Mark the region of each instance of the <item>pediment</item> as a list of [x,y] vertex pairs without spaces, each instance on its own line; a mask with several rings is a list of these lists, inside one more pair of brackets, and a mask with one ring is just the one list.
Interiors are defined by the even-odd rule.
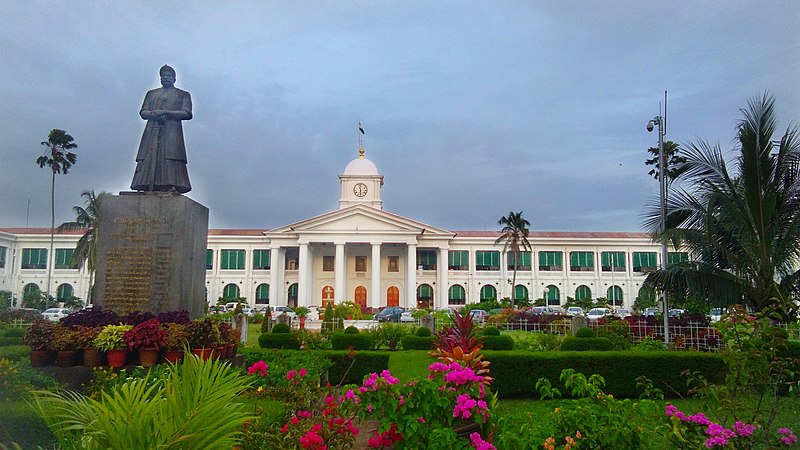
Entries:
[[438,228],[388,212],[363,205],[354,205],[349,207],[341,209],[281,227],[273,229],[266,233],[268,237],[277,237],[288,234],[300,235],[305,234],[336,234],[363,233],[409,235],[426,235],[453,236],[452,232]]

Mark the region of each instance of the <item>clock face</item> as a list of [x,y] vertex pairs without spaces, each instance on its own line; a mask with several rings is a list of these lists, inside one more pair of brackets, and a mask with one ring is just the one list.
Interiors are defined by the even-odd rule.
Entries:
[[363,183],[359,183],[354,186],[353,191],[356,196],[360,197],[364,197],[367,193],[368,189],[366,185]]

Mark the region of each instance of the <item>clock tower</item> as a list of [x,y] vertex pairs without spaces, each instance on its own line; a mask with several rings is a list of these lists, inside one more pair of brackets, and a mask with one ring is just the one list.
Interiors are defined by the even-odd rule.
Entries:
[[339,175],[341,190],[339,204],[340,209],[356,204],[364,204],[380,210],[382,207],[382,201],[380,195],[380,191],[383,184],[383,176],[379,174],[376,165],[364,157],[365,150],[362,146],[359,151],[359,157],[351,161],[347,166],[343,174]]

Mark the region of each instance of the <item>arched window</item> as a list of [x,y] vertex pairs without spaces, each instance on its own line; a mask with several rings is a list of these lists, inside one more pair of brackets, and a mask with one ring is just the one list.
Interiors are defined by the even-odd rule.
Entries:
[[255,296],[255,304],[269,304],[269,284],[264,283],[257,286]]
[[621,287],[615,285],[608,288],[607,294],[607,298],[609,302],[612,306],[623,306],[623,292]]
[[59,285],[57,289],[57,301],[62,302],[67,299],[72,298],[74,293],[73,287],[69,283],[64,283]]
[[528,300],[529,298],[528,290],[526,286],[522,285],[516,285],[514,291],[514,299],[517,300]]
[[25,285],[23,290],[23,294],[29,294],[36,291],[40,291],[40,288],[38,284],[34,283],[30,283],[26,285]]
[[642,286],[638,293],[638,302],[652,303],[656,302],[656,294],[653,288],[648,286]]
[[417,308],[426,308],[432,305],[433,294],[433,290],[431,286],[427,284],[422,284],[418,286],[416,294],[417,294]]
[[223,298],[228,299],[235,299],[240,297],[240,292],[239,287],[235,284],[231,283],[226,285],[223,290]]
[[554,285],[549,285],[546,287],[547,291],[546,297],[548,305],[556,305],[556,306],[560,305],[560,291],[558,287]]
[[480,295],[480,301],[491,300],[497,300],[497,293],[495,287],[492,285],[485,285],[481,288]]
[[578,301],[584,301],[592,299],[592,294],[591,289],[585,285],[581,285],[576,288],[575,294],[575,299]]
[[448,304],[455,305],[464,305],[466,302],[466,297],[464,288],[460,285],[452,285],[448,291]]
[[298,283],[294,283],[289,286],[288,291],[287,302],[288,306],[293,308],[297,306],[298,298]]

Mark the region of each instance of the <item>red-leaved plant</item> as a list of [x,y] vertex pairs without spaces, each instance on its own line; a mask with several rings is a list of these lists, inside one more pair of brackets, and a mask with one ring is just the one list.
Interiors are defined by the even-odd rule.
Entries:
[[482,377],[482,383],[488,385],[494,380],[489,375],[489,361],[484,361],[481,351],[483,344],[475,335],[473,323],[469,315],[462,315],[455,311],[452,325],[444,326],[436,335],[434,341],[436,348],[432,355],[447,365],[457,362],[473,370],[476,375]]
[[126,344],[130,349],[151,348],[163,348],[166,344],[167,332],[160,327],[160,322],[156,319],[150,319],[135,326],[126,332],[123,337]]

